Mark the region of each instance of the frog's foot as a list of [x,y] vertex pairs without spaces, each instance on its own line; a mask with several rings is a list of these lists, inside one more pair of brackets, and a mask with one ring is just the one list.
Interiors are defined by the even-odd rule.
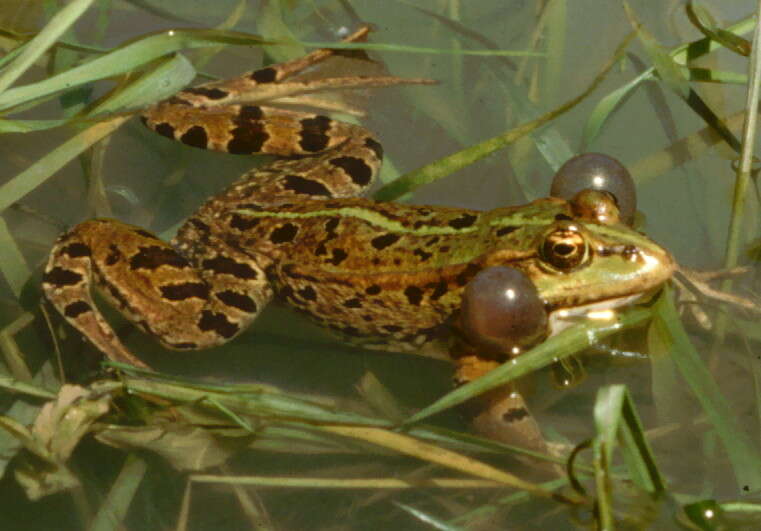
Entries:
[[700,299],[707,299],[725,304],[761,316],[761,305],[758,301],[719,290],[711,286],[709,282],[717,280],[746,274],[750,269],[746,267],[738,267],[726,270],[711,271],[703,272],[680,266],[675,273],[673,280],[677,288],[678,305],[687,309],[698,324],[705,329],[710,329],[712,325],[711,319],[703,309],[698,305]]
[[[419,78],[402,78],[394,76],[366,76],[314,77],[310,68],[332,57],[340,55],[356,55],[362,51],[325,48],[317,50],[303,57],[242,74],[238,77],[206,83],[180,92],[173,97],[153,105],[144,111],[142,117],[146,125],[160,134],[196,147],[238,154],[262,153],[285,156],[308,155],[332,149],[348,137],[357,136],[355,128],[339,124],[324,116],[285,110],[282,106],[299,106],[363,116],[362,110],[340,100],[316,97],[312,94],[348,89],[385,87],[404,84],[435,84],[434,80]],[[344,44],[364,41],[371,28],[367,26],[363,26],[344,39]],[[322,145],[325,133],[329,133],[327,145]],[[309,78],[299,78],[301,73],[310,74]]]

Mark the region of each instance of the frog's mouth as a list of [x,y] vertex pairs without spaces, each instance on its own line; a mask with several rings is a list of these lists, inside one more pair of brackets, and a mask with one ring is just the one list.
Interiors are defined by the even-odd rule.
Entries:
[[648,302],[660,289],[655,289],[651,291],[598,301],[589,304],[567,308],[560,308],[549,313],[548,320],[548,327],[549,331],[548,338],[583,320],[588,319],[609,321],[615,318],[617,308],[625,307],[638,303]]

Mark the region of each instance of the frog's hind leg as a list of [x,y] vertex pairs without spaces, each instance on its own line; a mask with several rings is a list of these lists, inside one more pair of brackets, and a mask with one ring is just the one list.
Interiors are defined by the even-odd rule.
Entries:
[[177,350],[198,349],[219,345],[234,337],[250,323],[272,295],[263,271],[253,259],[215,242],[215,253],[207,255],[201,274],[168,244],[142,229],[113,220],[98,219],[82,223],[63,235],[54,246],[43,279],[43,288],[47,297],[63,316],[111,359],[143,367],[147,366],[128,351],[96,308],[90,290],[96,286],[106,299],[124,314],[126,318],[160,340],[166,347]]

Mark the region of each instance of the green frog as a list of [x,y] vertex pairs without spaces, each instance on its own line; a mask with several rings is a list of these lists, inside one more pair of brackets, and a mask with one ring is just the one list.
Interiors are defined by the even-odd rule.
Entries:
[[[95,306],[90,291],[95,287],[134,324],[172,350],[201,349],[221,345],[240,334],[275,297],[350,341],[372,347],[454,358],[459,383],[471,380],[558,330],[568,314],[626,304],[658,287],[671,276],[675,263],[667,251],[623,222],[616,198],[606,191],[583,189],[567,199],[543,198],[523,206],[488,211],[377,202],[360,197],[372,184],[382,161],[382,146],[367,129],[316,114],[273,106],[299,95],[323,90],[427,82],[389,77],[347,77],[301,80],[299,74],[341,51],[323,48],[299,59],[186,90],[145,110],[141,119],[155,132],[192,146],[238,154],[271,154],[281,158],[245,174],[222,193],[211,198],[183,224],[170,244],[140,228],[110,219],[95,219],[79,224],[61,236],[54,246],[42,280],[45,295],[66,319],[110,359],[145,367],[121,342]],[[501,396],[496,429],[488,421],[482,431],[493,436],[527,421],[518,396],[511,392]],[[344,40],[354,42],[364,39],[369,29],[365,26]]]

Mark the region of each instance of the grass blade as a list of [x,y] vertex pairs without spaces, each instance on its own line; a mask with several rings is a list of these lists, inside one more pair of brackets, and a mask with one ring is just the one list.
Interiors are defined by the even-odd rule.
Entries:
[[655,308],[654,326],[658,327],[660,333],[670,336],[673,347],[670,354],[681,374],[692,390],[716,431],[727,453],[738,482],[748,490],[761,488],[761,469],[758,465],[761,460],[757,446],[753,444],[748,435],[743,429],[737,417],[717,386],[710,372],[689,340],[680,321],[670,296],[660,297]]
[[25,45],[23,50],[18,56],[0,75],[0,96],[14,82],[42,55],[51,47],[62,34],[68,30],[71,26],[92,4],[94,0],[74,0],[54,15],[45,27],[30,42]]

